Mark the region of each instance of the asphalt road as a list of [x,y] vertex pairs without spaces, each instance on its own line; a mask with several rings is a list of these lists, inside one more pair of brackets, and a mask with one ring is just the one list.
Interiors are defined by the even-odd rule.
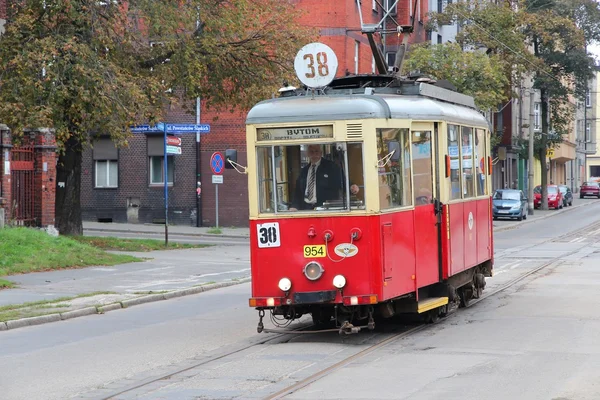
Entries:
[[[600,256],[600,228],[593,225],[599,221],[600,203],[594,203],[556,216],[495,234],[497,261],[494,277],[487,280],[489,291],[544,263],[559,261],[502,293],[467,310],[463,310],[420,333],[379,350],[315,382],[289,397],[303,399],[364,398],[423,399],[600,399],[600,370],[598,332],[600,328],[600,309],[596,306],[600,277],[597,267]],[[269,335],[256,333],[257,313],[247,305],[251,284],[243,284],[196,295],[143,305],[106,314],[0,332],[0,385],[3,399],[41,399],[98,398],[155,376],[187,368],[186,373],[118,397],[122,399],[262,398],[368,347],[368,342],[383,332],[365,332],[349,338],[341,337],[336,333],[296,337],[289,341],[256,346],[195,368],[200,360],[259,342]],[[590,225],[588,231],[567,235],[571,231]]]

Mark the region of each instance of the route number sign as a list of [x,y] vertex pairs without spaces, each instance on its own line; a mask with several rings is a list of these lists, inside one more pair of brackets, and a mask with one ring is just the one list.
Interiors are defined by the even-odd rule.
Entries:
[[298,53],[295,58],[294,65],[297,76],[302,83],[311,88],[318,88],[326,86],[333,80],[336,74],[338,66],[338,60],[333,50],[328,46],[322,43],[316,42],[305,45]]

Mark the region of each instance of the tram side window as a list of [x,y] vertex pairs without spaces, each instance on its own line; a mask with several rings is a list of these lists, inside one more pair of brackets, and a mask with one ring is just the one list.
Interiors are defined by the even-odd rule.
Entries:
[[460,161],[459,138],[459,127],[456,125],[448,125],[448,132],[447,136],[448,148],[448,155],[450,158],[450,191],[449,196],[450,200],[462,199],[461,190],[462,188],[460,176]]
[[431,131],[418,132],[413,130],[412,135],[413,179],[414,187],[415,206],[426,204],[430,204],[432,200],[433,188],[432,160],[431,145]]
[[391,129],[377,129],[377,142],[379,182],[379,200],[381,209],[388,209],[396,207],[407,206],[411,205],[413,199],[411,183],[411,168],[409,130],[405,129],[389,128]]
[[463,192],[464,198],[470,198],[475,197],[475,186],[473,170],[473,129],[469,127],[462,127],[462,144],[461,148],[462,168]]
[[477,196],[487,195],[487,190],[485,170],[486,165],[485,138],[485,129],[476,129],[475,138],[475,154],[474,161],[476,165],[476,174],[475,176],[476,182]]
[[[330,143],[326,144],[290,145],[257,148],[257,167],[259,187],[259,212],[280,212],[348,210],[350,203],[350,209],[364,209],[364,178],[362,162],[362,144]],[[350,178],[350,186],[347,193],[348,178],[348,174]],[[351,200],[346,197],[349,191]]]
[[270,213],[274,212],[273,201],[273,186],[272,163],[272,147],[257,147],[257,154],[258,189],[259,201],[259,208],[260,212]]

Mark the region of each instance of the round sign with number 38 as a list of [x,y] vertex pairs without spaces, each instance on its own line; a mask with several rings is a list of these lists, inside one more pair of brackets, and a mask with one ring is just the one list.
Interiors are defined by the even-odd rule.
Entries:
[[338,66],[338,61],[336,55],[330,47],[322,43],[316,42],[305,45],[297,54],[294,63],[296,73],[300,81],[307,86],[311,88],[317,88],[326,86],[333,80],[336,74]]

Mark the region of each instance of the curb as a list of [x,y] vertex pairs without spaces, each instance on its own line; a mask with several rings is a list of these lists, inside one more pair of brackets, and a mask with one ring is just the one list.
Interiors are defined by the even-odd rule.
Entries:
[[[218,238],[241,239],[249,239],[249,236],[233,235],[216,234],[202,233],[179,233],[170,231],[169,235],[187,236],[194,237],[203,237]],[[160,234],[163,232],[144,231],[140,230],[118,229],[113,229],[109,228],[105,229],[97,228],[85,228],[84,226],[83,230],[86,231],[109,232],[118,233],[126,233],[149,234]]]
[[100,315],[110,311],[128,308],[137,305],[176,298],[188,295],[198,294],[204,292],[212,290],[236,285],[252,281],[250,277],[234,281],[229,281],[188,288],[162,294],[155,294],[141,297],[101,306],[93,306],[61,313],[57,313],[34,317],[25,318],[3,322],[0,322],[0,331],[12,330],[18,328],[65,320],[83,316],[96,314]]
[[554,210],[555,212],[542,217],[537,218],[530,220],[524,220],[508,226],[495,229],[493,229],[493,232],[500,232],[514,229],[522,225],[530,223],[534,223],[538,221],[547,219],[548,218],[556,216],[558,214],[582,207],[588,206],[592,204],[596,204],[596,202],[591,202],[572,206],[568,208],[564,208],[559,210]]

